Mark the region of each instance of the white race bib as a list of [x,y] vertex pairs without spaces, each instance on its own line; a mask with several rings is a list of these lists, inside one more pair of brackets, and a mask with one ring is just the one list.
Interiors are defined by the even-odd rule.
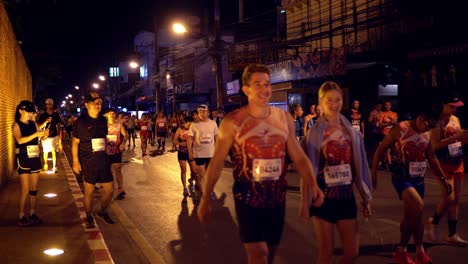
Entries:
[[409,172],[411,177],[424,177],[426,173],[426,166],[427,166],[425,161],[421,162],[410,162],[409,165]]
[[360,131],[360,126],[358,125],[352,125],[352,127],[358,131],[359,133]]
[[212,141],[212,135],[208,134],[209,135],[204,135],[200,136],[200,143],[203,144],[207,144],[212,143],[213,139]]
[[281,174],[282,170],[282,166],[281,159],[255,159],[254,158],[253,163],[252,173],[254,181],[259,182],[265,181],[268,180],[278,180]]
[[117,135],[108,135],[106,136],[107,142],[112,143],[118,142],[117,141]]
[[165,127],[165,123],[158,123],[158,127],[163,128]]
[[458,157],[462,156],[462,146],[461,142],[454,142],[456,143],[449,144],[448,147],[449,153],[451,157]]
[[27,148],[27,154],[28,158],[35,158],[39,157],[40,151],[38,145],[28,145]]
[[177,127],[178,125],[178,123],[172,123],[172,127]]
[[105,139],[103,138],[94,138],[90,141],[92,142],[92,151],[95,152],[101,151],[105,151]]
[[145,131],[148,130],[147,126],[141,126],[141,130]]
[[348,185],[352,183],[352,176],[350,164],[341,164],[343,165],[327,166],[324,168],[324,172],[325,182],[329,187],[335,186],[339,186]]

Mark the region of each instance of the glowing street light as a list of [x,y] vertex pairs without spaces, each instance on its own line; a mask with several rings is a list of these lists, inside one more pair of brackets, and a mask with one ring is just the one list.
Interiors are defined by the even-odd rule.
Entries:
[[71,98],[72,98],[72,94],[68,94],[68,97]]
[[134,69],[138,68],[139,66],[139,64],[137,62],[131,61],[129,64],[130,67]]
[[179,23],[174,23],[172,27],[173,31],[178,34],[182,34],[187,32],[187,30],[185,26],[183,24]]
[[106,80],[105,76],[101,75],[100,74],[98,78],[102,81],[105,81]]
[[80,89],[79,86],[74,86],[75,89],[78,90]]
[[68,100],[70,98],[67,96],[64,98]]
[[100,87],[98,83],[94,83],[92,84],[93,88],[98,89]]

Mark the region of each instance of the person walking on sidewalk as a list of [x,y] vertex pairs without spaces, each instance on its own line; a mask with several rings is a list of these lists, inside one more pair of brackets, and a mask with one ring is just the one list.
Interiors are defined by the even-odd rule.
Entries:
[[48,159],[49,153],[51,153],[52,163],[53,166],[52,171],[57,173],[56,162],[56,154],[57,150],[61,152],[63,151],[62,142],[62,124],[60,115],[54,110],[54,104],[53,99],[49,98],[45,101],[46,109],[45,107],[45,112],[38,116],[38,123],[40,124],[40,128],[48,127],[49,131],[49,135],[47,139],[42,140],[43,155],[43,159],[44,163],[43,170],[46,171],[48,170]]
[[233,174],[234,180],[233,193],[241,240],[247,253],[248,263],[272,263],[276,249],[281,239],[285,218],[286,194],[287,183],[285,178],[286,172],[285,156],[286,152],[296,164],[300,164],[298,171],[309,190],[315,206],[320,206],[323,201],[323,194],[317,186],[315,179],[311,172],[313,167],[296,139],[294,123],[290,114],[278,108],[269,106],[272,90],[270,82],[270,71],[265,65],[251,64],[245,68],[242,78],[243,82],[242,90],[248,99],[248,105],[232,112],[226,116],[221,124],[215,151],[207,170],[203,196],[197,212],[201,223],[207,222],[211,212],[211,199],[210,195],[221,175],[225,159],[231,149],[233,153]]
[[[39,147],[39,138],[44,139],[48,137],[49,133],[49,129],[45,129],[40,131],[38,126],[33,119],[33,115],[36,111],[34,104],[26,100],[22,100],[16,108],[15,117],[15,121],[12,127],[13,136],[15,140],[15,148],[16,158],[18,166],[17,170],[19,175],[21,188],[19,199],[19,212],[18,225],[25,226],[42,223],[42,220],[35,214],[37,190],[37,185],[41,168],[40,152]],[[25,206],[29,194],[29,206],[30,212],[28,219],[25,215]]]
[[403,201],[403,218],[400,224],[400,242],[396,250],[393,254],[393,259],[398,263],[406,264],[409,263],[415,263],[407,253],[407,245],[412,236],[416,246],[416,263],[432,263],[430,257],[426,254],[423,245],[424,221],[423,223],[424,196],[425,186],[424,181],[426,173],[427,160],[432,169],[434,174],[437,175],[440,182],[445,189],[445,195],[450,195],[451,189],[435,156],[433,148],[431,144],[431,135],[429,131],[436,125],[438,118],[438,114],[430,108],[426,110],[423,106],[421,113],[413,120],[400,122],[392,128],[377,149],[373,159],[372,173],[374,190],[376,189],[378,181],[377,176],[379,158],[384,151],[389,148],[391,153],[393,162],[391,168],[393,185],[398,194],[399,199]]
[[156,128],[157,134],[156,132],[157,137],[158,149],[159,150],[165,151],[165,143],[168,133],[168,127],[167,120],[163,112],[159,112],[157,116],[156,123]]
[[111,166],[111,170],[112,174],[116,181],[118,186],[118,190],[117,195],[115,199],[120,200],[124,199],[126,194],[123,188],[123,177],[121,169],[122,159],[122,153],[125,149],[125,145],[127,138],[127,132],[123,124],[116,120],[116,114],[115,109],[109,108],[106,113],[108,133],[106,137],[106,153],[110,162]]
[[442,194],[442,200],[436,209],[433,216],[427,220],[426,229],[426,238],[429,240],[438,240],[438,225],[441,218],[447,213],[448,217],[448,224],[449,232],[447,240],[448,243],[459,246],[466,246],[468,242],[460,237],[457,233],[457,225],[460,199],[463,185],[464,173],[464,164],[462,146],[468,143],[468,130],[461,129],[460,120],[455,115],[458,108],[465,105],[455,93],[448,92],[444,97],[439,125],[432,130],[432,143],[443,170],[449,182],[453,189],[453,193],[449,196]]
[[[201,188],[201,191],[204,192],[203,187],[203,182],[206,169],[213,155],[218,133],[218,127],[215,122],[209,118],[209,110],[207,105],[202,104],[197,107],[198,114],[199,118],[198,117],[199,122],[193,122],[190,127],[188,134],[187,144],[189,153],[189,160],[194,159],[196,164],[196,170],[198,178],[198,182]],[[211,193],[212,199],[216,198],[214,193]]]
[[366,218],[371,216],[371,177],[366,156],[365,148],[361,134],[355,130],[346,118],[340,113],[343,106],[343,92],[337,83],[329,81],[321,85],[318,95],[319,103],[324,113],[309,130],[303,143],[303,147],[308,155],[313,167],[312,172],[317,178],[317,183],[325,197],[323,205],[319,207],[308,206],[306,193],[302,191],[301,211],[305,217],[311,216],[320,245],[317,263],[333,263],[334,231],[335,225],[342,240],[343,256],[338,263],[354,263],[359,253],[359,240],[356,199],[354,193],[353,184],[357,189],[362,199],[363,213]]
[[86,228],[95,228],[94,218],[92,212],[92,198],[95,184],[98,183],[102,186],[101,205],[101,209],[97,214],[110,224],[114,224],[114,222],[110,217],[106,211],[111,201],[113,192],[113,178],[106,153],[106,137],[108,133],[108,128],[106,118],[100,115],[102,104],[102,100],[97,93],[91,91],[85,98],[86,113],[80,116],[74,125],[73,131],[72,146],[73,170],[75,173],[83,175],[84,192],[84,203],[86,214]]
[[149,121],[148,120],[147,114],[143,113],[139,121],[137,123],[140,129],[140,141],[141,145],[142,157],[144,157],[148,154],[146,152],[147,150],[147,144],[149,135],[148,128],[150,125]]

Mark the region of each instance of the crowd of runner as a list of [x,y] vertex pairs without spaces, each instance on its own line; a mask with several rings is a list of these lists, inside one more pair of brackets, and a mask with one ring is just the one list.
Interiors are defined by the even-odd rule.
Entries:
[[[377,191],[379,170],[390,170],[397,198],[402,201],[401,238],[392,256],[397,263],[432,263],[424,249],[422,239],[439,240],[438,226],[442,217],[447,215],[449,231],[447,243],[464,246],[468,244],[457,232],[458,212],[464,177],[463,148],[468,142],[468,130],[462,129],[455,111],[464,104],[456,94],[447,91],[435,101],[427,100],[427,105],[419,105],[417,113],[412,119],[402,121],[393,109],[391,101],[378,102],[365,118],[358,99],[352,99],[350,109],[343,110],[343,93],[338,83],[327,81],[319,88],[317,104],[311,105],[306,116],[300,105],[290,105],[289,113],[269,105],[272,94],[269,69],[263,65],[252,64],[245,68],[242,78],[242,91],[249,101],[246,105],[226,115],[220,110],[210,112],[208,105],[202,104],[191,112],[184,111],[171,116],[161,113],[143,113],[140,118],[108,108],[102,114],[102,100],[97,93],[90,93],[85,98],[86,111],[79,117],[63,118],[53,109],[53,99],[47,99],[45,111],[37,116],[34,103],[22,100],[17,106],[13,130],[21,185],[18,224],[24,226],[42,223],[35,211],[38,177],[40,170],[49,171],[49,152],[52,159],[52,172],[56,172],[56,151],[62,151],[62,138],[71,140],[73,171],[83,176],[87,229],[95,226],[91,195],[98,184],[101,189],[101,208],[96,214],[112,225],[114,222],[106,211],[112,199],[124,199],[126,195],[121,168],[123,150],[136,147],[135,138],[139,137],[142,157],[149,155],[148,145],[157,146],[157,152],[165,152],[166,138],[171,137],[172,151],[177,152],[183,196],[199,200],[198,215],[202,223],[210,219],[211,201],[215,199],[214,189],[227,158],[232,162],[234,183],[232,188],[241,240],[247,253],[249,263],[271,263],[281,239],[285,219],[287,170],[292,162],[301,178],[301,195],[300,216],[312,220],[319,243],[317,263],[333,263],[334,231],[336,227],[342,241],[343,253],[339,263],[354,263],[359,254],[358,205],[362,206],[363,217],[372,217],[372,193]],[[441,185],[441,201],[429,219],[423,219],[425,180],[431,173]],[[407,253],[407,245],[412,237],[416,246],[415,260]],[[29,214],[24,213],[29,196]],[[118,187],[114,191],[114,178]]]

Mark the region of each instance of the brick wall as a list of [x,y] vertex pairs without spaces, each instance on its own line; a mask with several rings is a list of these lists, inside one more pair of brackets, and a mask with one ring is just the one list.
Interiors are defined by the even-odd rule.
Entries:
[[0,140],[0,187],[4,185],[8,178],[15,174],[16,162],[14,152],[14,141],[11,128],[14,121],[15,110],[18,103],[25,99],[32,100],[32,80],[31,75],[20,48],[18,44],[13,30],[4,6],[3,1],[0,1],[0,129],[1,133]]

